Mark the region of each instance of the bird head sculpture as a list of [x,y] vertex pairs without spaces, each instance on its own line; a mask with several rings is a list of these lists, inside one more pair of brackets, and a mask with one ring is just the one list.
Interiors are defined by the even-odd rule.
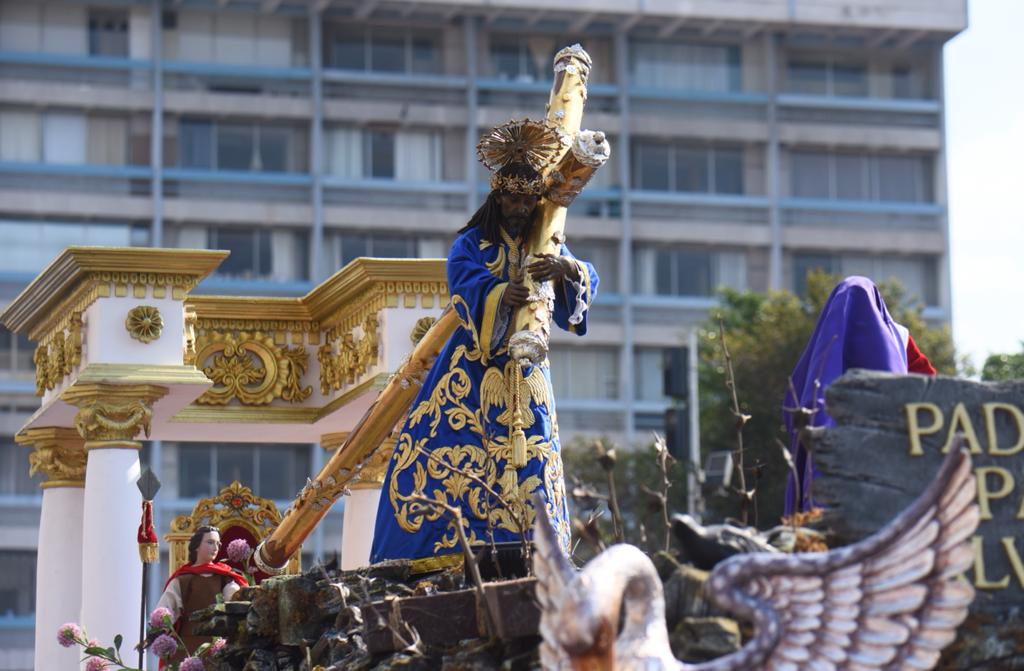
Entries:
[[555,532],[544,514],[536,517],[534,566],[541,614],[541,664],[548,671],[755,671],[933,669],[943,648],[952,642],[974,596],[974,587],[958,579],[974,562],[970,541],[980,519],[969,451],[957,448],[948,454],[933,482],[917,500],[880,531],[856,544],[822,553],[740,553],[719,563],[708,578],[710,597],[721,608],[754,625],[754,637],[738,652],[693,666],[674,659],[669,645],[661,583],[651,561],[639,549],[628,545],[613,545],[577,572],[563,554]]

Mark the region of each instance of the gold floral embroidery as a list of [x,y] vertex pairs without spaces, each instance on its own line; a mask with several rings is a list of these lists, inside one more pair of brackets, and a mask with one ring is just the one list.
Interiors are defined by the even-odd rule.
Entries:
[[[485,434],[485,418],[492,407],[508,407],[506,399],[490,390],[489,401],[472,410],[467,403],[473,385],[469,374],[459,366],[462,361],[480,361],[480,351],[461,345],[454,352],[447,370],[429,396],[410,413],[407,427],[398,437],[388,491],[398,524],[405,532],[418,533],[425,521],[437,521],[444,513],[443,508],[414,500],[421,497],[462,507],[469,519],[489,520],[492,527],[514,533],[520,531],[516,521],[522,519],[526,528],[532,528],[535,514],[531,494],[543,486],[547,494],[547,514],[555,521],[564,549],[568,550],[569,528],[565,514],[565,492],[560,455],[542,435],[529,436],[527,442],[527,463],[539,459],[544,465],[542,474],[533,474],[520,481],[518,471],[510,465],[512,448],[505,431],[490,439]],[[551,415],[550,387],[539,366],[528,376],[531,398],[537,405],[544,404]],[[438,445],[437,436],[442,420],[452,432],[467,429],[480,438],[480,444]],[[497,505],[469,478],[452,470],[447,465],[475,474],[506,499],[508,507]],[[434,543],[434,553],[457,546],[457,531],[450,525],[443,537]],[[429,421],[428,434],[414,442],[409,429]],[[412,476],[412,491],[404,492],[399,489],[399,475],[408,471]],[[511,420],[508,410],[498,415],[497,422],[507,427]],[[485,375],[501,381],[503,374],[490,367]],[[470,527],[467,534],[470,543],[482,541]],[[429,449],[432,459],[423,459],[417,448]]]

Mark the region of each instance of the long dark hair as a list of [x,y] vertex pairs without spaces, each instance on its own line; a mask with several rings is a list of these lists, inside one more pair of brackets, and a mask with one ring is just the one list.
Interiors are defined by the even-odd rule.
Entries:
[[206,534],[212,532],[221,533],[216,526],[204,525],[195,530],[189,541],[188,548],[188,564],[194,564],[196,560],[198,548]]
[[[503,219],[500,203],[498,202],[499,190],[492,190],[478,210],[473,214],[466,225],[459,230],[458,235],[480,226],[481,238],[495,244],[500,244],[502,240],[500,230]],[[518,177],[531,181],[540,178],[539,173],[526,164],[512,163],[499,170],[497,174],[503,177]],[[532,217],[528,231],[533,227],[534,221]],[[535,209],[533,215],[534,217],[540,209]]]

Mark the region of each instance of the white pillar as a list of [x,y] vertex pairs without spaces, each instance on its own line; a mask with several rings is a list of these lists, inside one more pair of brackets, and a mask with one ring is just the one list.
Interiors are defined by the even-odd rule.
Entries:
[[373,538],[378,505],[381,489],[377,487],[354,488],[345,501],[342,535],[341,562],[341,570],[351,570],[368,565]]
[[114,635],[121,634],[124,638],[120,651],[125,660],[137,658],[134,648],[138,641],[140,609],[142,590],[142,564],[138,553],[137,530],[141,517],[141,495],[136,485],[140,472],[139,443],[132,441],[102,441],[85,443],[88,459],[85,486],[82,532],[82,575],[81,623],[89,635],[105,646],[113,645]]
[[37,671],[68,671],[77,669],[81,654],[79,647],[63,648],[57,642],[56,636],[59,627],[66,622],[79,622],[81,604],[82,574],[83,505],[84,491],[81,486],[57,486],[43,489],[37,560],[34,664]]

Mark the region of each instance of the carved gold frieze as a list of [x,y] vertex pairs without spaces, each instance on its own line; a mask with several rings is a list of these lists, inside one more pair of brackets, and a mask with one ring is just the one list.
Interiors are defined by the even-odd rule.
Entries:
[[380,337],[378,331],[378,315],[372,314],[366,316],[361,325],[362,334],[357,337],[354,332],[340,332],[336,329],[332,329],[327,333],[326,341],[318,350],[317,358],[320,365],[320,385],[321,393],[326,395],[347,385],[353,384],[359,376],[363,375],[378,361],[380,353]]
[[89,383],[76,385],[61,393],[62,400],[79,408],[74,420],[77,431],[87,441],[93,442],[110,441],[132,441],[140,431],[148,438],[152,416],[152,404],[169,392],[167,387],[149,384],[132,384]]
[[194,365],[196,361],[197,349],[196,351],[197,333],[196,329],[198,318],[196,312],[188,308],[184,314],[184,333],[183,356],[183,363],[186,365]]
[[33,355],[33,362],[35,366],[36,395],[41,396],[58,386],[81,362],[82,348],[82,332],[83,320],[80,311],[67,316],[63,325],[38,344]]
[[226,405],[236,399],[243,405],[268,405],[278,398],[295,404],[304,401],[313,392],[310,386],[302,387],[301,381],[308,365],[308,353],[303,346],[289,347],[276,345],[273,336],[258,332],[242,332],[238,333],[211,331],[198,336],[195,362],[215,384],[195,402],[204,405]]
[[157,308],[149,305],[139,305],[129,310],[125,323],[125,327],[132,338],[146,344],[159,339],[164,325],[162,316]]
[[73,429],[58,427],[42,427],[23,431],[15,437],[17,443],[33,448],[28,458],[30,477],[40,473],[46,476],[46,480],[40,484],[40,488],[67,487],[83,487],[86,469],[86,454],[83,448],[83,438]]

